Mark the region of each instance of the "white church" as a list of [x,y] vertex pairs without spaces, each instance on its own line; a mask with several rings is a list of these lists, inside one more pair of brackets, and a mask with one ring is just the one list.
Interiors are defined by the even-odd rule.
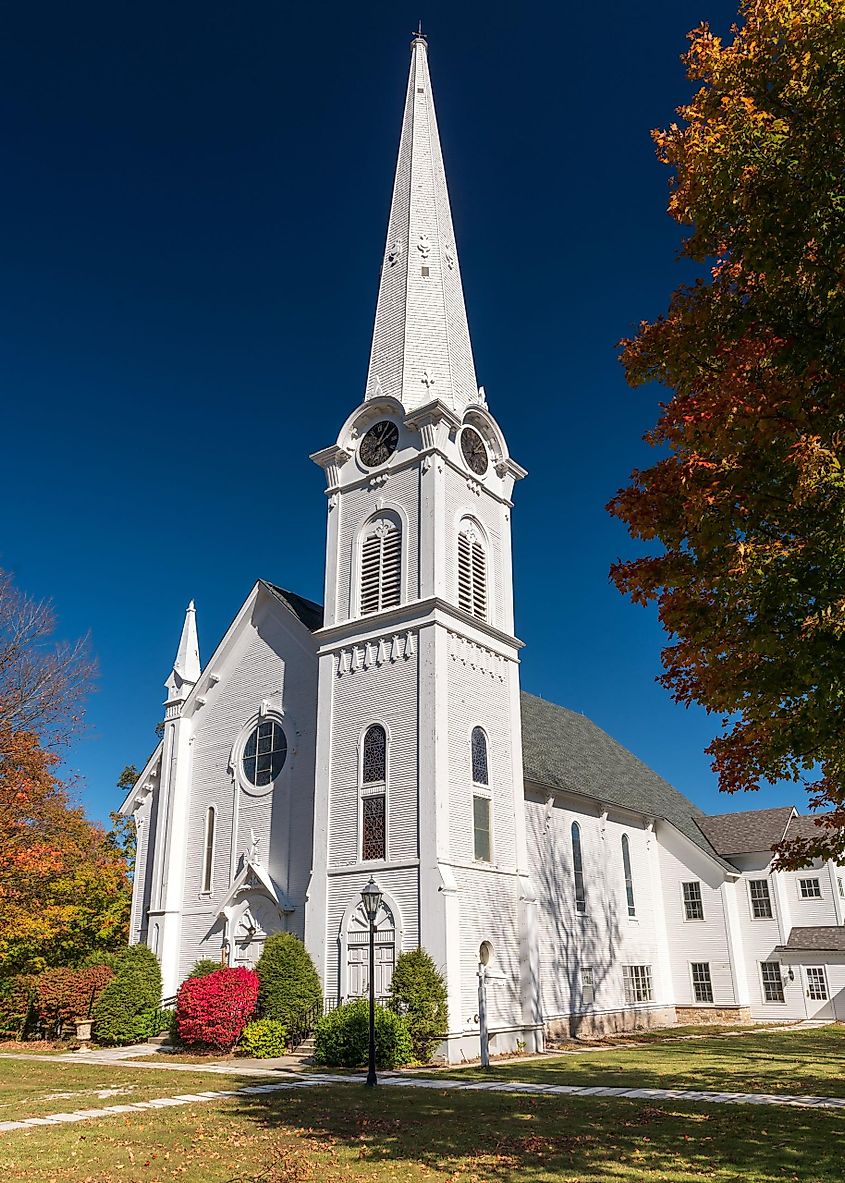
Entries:
[[789,807],[709,817],[585,717],[520,691],[520,642],[515,635],[511,554],[511,517],[515,484],[525,476],[477,384],[424,38],[414,40],[366,387],[334,441],[311,456],[325,474],[327,511],[324,606],[259,579],[205,667],[200,664],[194,606],[190,605],[169,679],[162,739],[120,809],[136,821],[138,845],[130,940],[146,942],[161,959],[165,997],[172,997],[198,957],[253,966],[269,933],[291,931],[306,941],[330,1004],[368,992],[368,929],[359,894],[372,875],[384,893],[376,931],[376,994],[386,995],[397,953],[422,945],[442,970],[448,987],[450,1027],[443,1051],[452,1060],[478,1055],[478,961],[488,961],[490,1050],[541,1049],[547,1036],[682,1021],[845,1017],[845,869],[821,862],[798,873],[774,873],[770,846],[815,824]]

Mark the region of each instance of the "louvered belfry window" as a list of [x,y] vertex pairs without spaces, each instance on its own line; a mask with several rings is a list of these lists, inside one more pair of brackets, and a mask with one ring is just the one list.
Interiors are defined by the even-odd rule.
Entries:
[[471,522],[463,522],[458,537],[458,603],[460,608],[481,619],[486,619],[488,606],[486,552],[479,533]]
[[361,558],[360,611],[362,615],[373,613],[399,604],[401,596],[401,528],[399,522],[391,517],[380,517],[367,526],[363,540]]

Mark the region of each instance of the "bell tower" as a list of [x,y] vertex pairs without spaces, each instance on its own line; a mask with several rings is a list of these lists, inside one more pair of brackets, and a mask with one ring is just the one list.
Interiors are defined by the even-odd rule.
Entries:
[[541,1041],[534,929],[535,900],[527,869],[522,770],[518,642],[514,630],[510,531],[513,487],[526,472],[510,458],[505,439],[476,381],[450,206],[430,82],[426,39],[418,34],[412,41],[410,71],[364,399],[344,423],[334,443],[311,457],[326,473],[328,508],[324,626],[317,635],[320,643],[314,855],[305,933],[328,995],[348,998],[363,990],[357,946],[361,889],[373,875],[385,896],[376,931],[380,952],[377,989],[386,988],[393,959],[404,949],[425,946],[446,978],[450,1001],[449,1057],[477,1053],[477,966],[481,942],[490,943],[502,983],[491,1003],[490,1029],[503,1032],[497,1046]]

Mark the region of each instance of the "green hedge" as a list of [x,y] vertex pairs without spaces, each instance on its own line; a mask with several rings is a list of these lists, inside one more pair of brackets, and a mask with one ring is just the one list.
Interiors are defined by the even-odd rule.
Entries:
[[[368,1063],[369,1045],[369,1002],[364,999],[358,999],[337,1008],[319,1021],[315,1030],[315,1061],[319,1064],[352,1068],[364,1066]],[[407,1019],[378,1005],[375,1010],[376,1062],[380,1069],[392,1069],[411,1062],[413,1058],[413,1044]]]
[[203,958],[196,962],[188,975],[189,978],[194,978],[207,976],[218,971],[221,967],[221,962],[210,959]]
[[256,966],[259,979],[259,1013],[264,1017],[280,1021],[290,1028],[300,1013],[322,1002],[322,991],[319,977],[310,956],[301,940],[292,933],[277,933],[268,937]]
[[447,992],[445,982],[430,955],[421,948],[400,954],[396,962],[390,988],[391,1007],[407,1019],[413,1043],[415,1059],[421,1062],[429,1061],[448,1030]]
[[240,1050],[244,1055],[259,1058],[273,1058],[283,1056],[286,1051],[287,1030],[283,1024],[277,1020],[266,1018],[262,1018],[246,1025],[240,1038]]
[[150,1024],[153,1014],[160,1004],[162,984],[159,962],[154,953],[144,944],[136,944],[123,951],[115,961],[115,976],[102,992],[94,1008],[94,1037],[100,1043],[122,1045],[143,1041],[151,1035]]

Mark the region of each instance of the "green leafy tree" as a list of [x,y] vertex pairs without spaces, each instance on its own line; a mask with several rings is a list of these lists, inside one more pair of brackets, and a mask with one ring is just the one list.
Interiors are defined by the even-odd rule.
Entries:
[[407,1018],[416,1060],[424,1062],[430,1060],[448,1030],[448,1010],[446,985],[431,956],[421,948],[400,954],[396,962],[390,988],[391,1007]]
[[723,792],[743,791],[784,780],[806,783],[814,807],[826,810],[813,837],[780,846],[781,865],[802,865],[812,856],[841,857],[845,851],[845,262],[845,9],[841,0],[742,0],[739,25],[725,44],[704,25],[692,32],[685,64],[699,88],[670,129],[654,133],[659,159],[673,170],[669,209],[676,221],[693,227],[682,252],[705,272],[695,284],[676,290],[667,311],[625,343],[622,358],[630,384],[660,383],[672,391],[647,439],[661,454],[651,467],[636,472],[608,507],[649,552],[616,564],[610,572],[619,589],[640,603],[655,602],[668,635],[661,680],[680,704],[699,703],[723,721],[708,749]]
[[319,977],[310,956],[301,940],[292,933],[277,933],[268,937],[256,966],[260,983],[259,996],[259,1012],[263,1017],[275,1019],[290,1027],[301,1013],[322,1002],[322,991]]

